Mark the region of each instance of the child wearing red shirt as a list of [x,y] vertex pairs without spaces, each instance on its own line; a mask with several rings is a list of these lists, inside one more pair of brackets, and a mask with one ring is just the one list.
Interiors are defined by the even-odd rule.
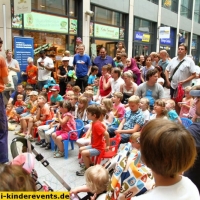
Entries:
[[[99,155],[101,152],[101,151],[105,149],[105,145],[107,150],[109,147],[109,135],[105,127],[99,120],[99,119],[101,115],[101,107],[96,105],[92,105],[87,108],[87,116],[88,120],[92,120],[92,130],[91,141],[91,145],[87,146],[84,146],[80,148],[80,153],[83,159],[85,166],[85,168],[80,171],[77,171],[76,174],[78,176],[84,176],[86,169],[90,167],[90,157]],[[106,145],[105,143],[106,140]]]

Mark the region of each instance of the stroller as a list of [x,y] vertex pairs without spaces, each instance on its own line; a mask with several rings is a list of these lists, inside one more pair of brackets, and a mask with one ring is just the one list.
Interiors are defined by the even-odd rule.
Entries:
[[[36,183],[36,187],[38,191],[53,191],[53,189],[49,186],[47,182],[43,182],[46,184],[44,185],[42,185],[37,179],[37,173],[34,169],[34,163],[35,165],[33,153],[35,156],[36,160],[41,162],[43,166],[47,168],[58,181],[69,191],[71,190],[70,186],[66,183],[60,175],[52,168],[47,160],[46,161],[42,155],[43,154],[38,153],[28,139],[19,137],[17,137],[13,139],[11,144],[10,146],[11,152],[13,159],[12,164],[21,165],[27,170],[35,181]],[[23,150],[20,152],[19,148]]]

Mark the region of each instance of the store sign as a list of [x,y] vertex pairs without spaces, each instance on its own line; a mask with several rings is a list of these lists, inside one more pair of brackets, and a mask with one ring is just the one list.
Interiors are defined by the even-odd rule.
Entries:
[[[24,71],[25,73],[28,62],[27,64],[27,59],[28,57],[32,57],[33,59],[34,53],[33,38],[23,37],[14,37],[14,55],[15,59],[19,62],[21,72]],[[21,75],[19,74],[18,73],[19,80],[21,79]]]
[[22,27],[22,14],[16,14],[16,16],[15,14],[13,18],[12,16],[12,28],[17,28],[21,29]]
[[119,38],[120,40],[124,40],[124,35],[125,31],[124,28],[120,28],[120,34]]
[[167,39],[160,39],[160,44],[163,45],[167,45],[172,46],[172,42],[173,43],[171,38]]
[[160,27],[159,30],[159,38],[161,39],[166,38],[170,38],[170,27]]
[[95,37],[103,38],[118,39],[119,39],[119,28],[114,27],[110,26],[107,26],[98,24],[94,24],[94,33]]
[[14,13],[16,14],[31,13],[31,0],[14,0]]
[[145,42],[150,42],[150,35],[145,33],[136,31],[135,33],[134,40]]
[[28,14],[24,14],[24,28],[26,29],[33,30],[37,30],[44,31],[61,33],[68,34],[68,18],[61,17],[44,14],[32,12]]
[[76,35],[77,33],[77,20],[75,19],[70,19],[69,30],[69,34],[73,34]]

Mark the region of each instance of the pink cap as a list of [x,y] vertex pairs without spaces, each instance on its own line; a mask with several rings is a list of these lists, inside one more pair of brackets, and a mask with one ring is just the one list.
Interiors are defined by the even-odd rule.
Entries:
[[59,85],[55,85],[50,89],[53,91],[60,91],[60,89]]
[[13,165],[22,165],[22,166],[27,172],[31,173],[32,169],[34,169],[35,161],[34,156],[30,153],[23,153],[19,155],[13,159],[12,164]]
[[78,42],[82,42],[82,40],[79,36],[76,40]]

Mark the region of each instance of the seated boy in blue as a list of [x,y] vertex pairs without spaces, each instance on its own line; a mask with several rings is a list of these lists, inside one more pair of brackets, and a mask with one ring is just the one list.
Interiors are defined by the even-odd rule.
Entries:
[[113,132],[108,130],[110,136],[112,137],[114,133],[117,134],[121,134],[121,143],[125,143],[129,142],[130,136],[134,133],[140,131],[140,130],[144,124],[145,121],[143,115],[142,111],[139,108],[140,97],[134,95],[129,98],[128,102],[130,110],[127,110],[125,114],[124,118],[121,122],[118,128],[118,129]]
[[51,89],[52,93],[52,95],[50,99],[50,106],[54,108],[58,107],[59,106],[55,103],[58,102],[63,101],[63,97],[59,94],[60,88],[58,85],[54,85]]

